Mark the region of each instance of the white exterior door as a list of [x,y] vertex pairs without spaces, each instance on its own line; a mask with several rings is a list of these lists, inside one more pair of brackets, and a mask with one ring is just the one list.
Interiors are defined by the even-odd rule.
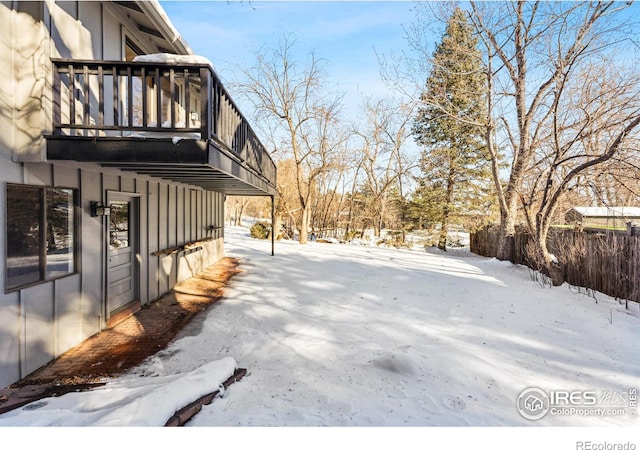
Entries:
[[121,193],[109,193],[108,202],[110,209],[108,224],[108,262],[107,308],[109,317],[133,305],[135,301],[139,303],[138,286],[139,273],[137,256],[138,252],[139,221],[138,214],[138,197]]

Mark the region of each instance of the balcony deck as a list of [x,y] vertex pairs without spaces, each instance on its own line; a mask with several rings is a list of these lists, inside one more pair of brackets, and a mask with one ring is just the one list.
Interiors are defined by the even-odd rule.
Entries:
[[56,60],[54,64],[53,102],[53,134],[47,137],[47,159],[52,160],[70,160],[98,163],[105,166],[188,184],[233,195],[276,195],[276,168],[268,153],[219,80],[212,67],[205,64],[176,64],[141,62]]

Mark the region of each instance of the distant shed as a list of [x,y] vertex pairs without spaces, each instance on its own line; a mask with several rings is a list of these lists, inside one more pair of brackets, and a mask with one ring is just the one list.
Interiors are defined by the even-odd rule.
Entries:
[[640,223],[640,207],[574,207],[565,213],[565,222],[568,224],[580,224],[585,227],[592,226],[604,226],[609,227],[624,228],[628,222],[633,222]]

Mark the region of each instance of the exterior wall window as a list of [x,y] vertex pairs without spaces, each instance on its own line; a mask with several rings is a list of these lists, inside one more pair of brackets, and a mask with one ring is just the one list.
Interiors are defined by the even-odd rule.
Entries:
[[8,184],[6,190],[7,233],[6,240],[7,257],[6,264],[6,290],[10,291],[32,284],[64,276],[76,272],[76,191],[72,189],[15,185]]

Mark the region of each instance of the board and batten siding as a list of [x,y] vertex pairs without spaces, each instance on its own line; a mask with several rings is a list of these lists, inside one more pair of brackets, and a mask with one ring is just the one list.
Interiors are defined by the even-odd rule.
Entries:
[[[7,177],[6,167],[2,169],[3,177],[13,183],[73,188],[79,192],[78,257],[77,272],[59,279],[31,286],[15,292],[5,293],[3,275],[0,296],[0,385],[5,386],[30,373],[99,331],[106,326],[106,310],[107,218],[90,216],[91,201],[105,201],[107,191],[139,194],[139,298],[142,305],[149,304],[169,291],[178,283],[195,275],[224,256],[222,229],[211,230],[210,227],[221,227],[224,222],[224,194],[196,189],[190,186],[169,183],[148,177],[103,171],[100,167],[87,164],[73,164],[26,163],[18,170],[11,164],[13,177]],[[157,256],[152,253],[212,237],[199,245],[203,248],[188,254],[178,251],[167,255]],[[0,244],[0,249],[4,255],[6,224],[3,219],[3,237]],[[6,204],[6,189],[1,189],[0,194],[2,205]],[[5,273],[5,262],[3,257],[0,268]]]
[[[107,201],[108,192],[126,192],[139,197],[139,255],[138,292],[141,305],[152,302],[175,286],[223,257],[224,194],[90,164],[60,161],[53,163],[46,161],[46,136],[52,129],[51,85],[53,76],[51,58],[122,60],[125,36],[145,51],[152,54],[158,51],[128,18],[107,2],[48,1],[42,2],[22,2],[0,1],[0,26],[4,32],[0,44],[2,84],[0,88],[0,187],[0,273],[0,387],[7,386],[37,369],[104,328],[107,323],[106,299],[108,242],[106,217],[91,217],[90,210],[92,201]],[[76,273],[6,293],[6,183],[72,188],[78,193],[77,261]],[[206,238],[212,238],[199,244],[201,250],[156,256],[156,252]]]

